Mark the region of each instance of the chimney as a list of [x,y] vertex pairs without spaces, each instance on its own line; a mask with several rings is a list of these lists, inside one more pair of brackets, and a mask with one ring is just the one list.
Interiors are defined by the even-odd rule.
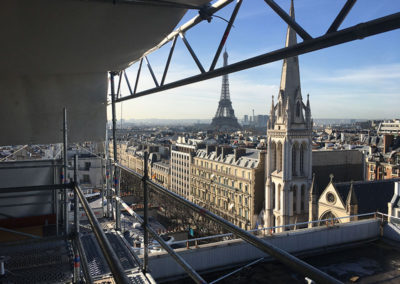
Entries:
[[240,157],[241,157],[246,154],[246,149],[244,148],[237,148],[235,149],[234,150],[234,156],[236,162]]
[[231,146],[223,146],[221,147],[222,151],[222,158],[224,158],[229,154],[233,153],[233,150]]
[[394,136],[390,134],[385,134],[383,138],[383,154],[387,153],[389,151],[390,147],[391,146],[393,142]]
[[206,145],[206,152],[208,156],[212,151],[215,151],[215,145]]
[[216,146],[216,157],[219,157],[220,156],[222,151],[222,147],[218,146]]

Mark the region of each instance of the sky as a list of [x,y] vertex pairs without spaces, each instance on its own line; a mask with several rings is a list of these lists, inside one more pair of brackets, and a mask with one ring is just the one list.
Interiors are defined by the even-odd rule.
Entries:
[[[299,56],[301,84],[303,99],[309,94],[313,118],[389,119],[399,117],[400,103],[400,29]],[[117,118],[130,119],[212,119],[216,112],[220,96],[222,77],[209,80],[123,102],[117,105]],[[287,25],[263,0],[244,0],[226,44],[230,64],[284,47]],[[262,66],[229,74],[230,92],[233,107],[237,118],[242,119],[245,114],[251,114],[253,109],[256,114],[269,114],[272,94],[277,97],[280,81],[282,60]],[[346,1],[342,0],[294,0],[296,20],[312,37],[318,37],[325,33]],[[210,24],[204,21],[186,33],[186,37],[205,69],[209,67],[227,23],[220,18],[214,17]],[[391,14],[400,12],[400,0],[358,0],[339,29]],[[180,38],[178,39],[167,77],[166,83],[194,75],[200,72]],[[149,55],[148,58],[159,81],[160,81],[171,44],[168,44],[159,50]],[[153,81],[144,63],[137,91],[154,87]],[[234,2],[215,14],[228,20],[234,7]],[[135,81],[138,64],[134,64],[126,70],[132,85]],[[179,26],[196,15],[198,11],[189,11],[178,25]],[[284,9],[289,12],[290,0],[275,0]],[[124,84],[121,89],[123,95],[129,94],[127,88]],[[216,68],[223,66],[221,55]],[[109,108],[108,117],[112,117]],[[298,43],[303,40],[298,36]]]

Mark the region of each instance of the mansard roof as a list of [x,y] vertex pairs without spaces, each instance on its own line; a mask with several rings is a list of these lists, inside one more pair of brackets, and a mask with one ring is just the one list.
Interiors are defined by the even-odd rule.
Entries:
[[199,149],[196,153],[196,157],[226,164],[231,165],[237,166],[250,169],[258,167],[259,163],[259,154],[262,150],[254,149],[246,149],[246,153],[240,157],[235,161],[235,157],[233,153],[232,154],[228,154],[224,157],[221,155],[217,156],[216,151],[212,151],[207,156],[207,151],[204,149]]

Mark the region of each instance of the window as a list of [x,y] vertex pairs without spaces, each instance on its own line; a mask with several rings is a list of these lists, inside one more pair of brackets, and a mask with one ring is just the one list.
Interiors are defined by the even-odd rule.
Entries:
[[245,184],[245,192],[248,193],[248,186],[249,185]]
[[242,190],[242,183],[239,183],[239,189]]
[[300,112],[301,108],[300,103],[301,102],[297,101],[296,108],[296,116],[299,117],[300,117]]
[[293,191],[293,213],[296,213],[297,209],[297,188],[298,187],[294,186]]
[[300,147],[300,174],[303,175],[304,173],[304,147],[303,143]]
[[272,207],[275,211],[276,206],[276,202],[275,187],[275,183],[272,183],[271,187],[271,191],[272,195],[271,193],[272,197],[271,195],[272,203]]
[[90,176],[85,174],[86,175],[83,175],[82,183],[84,183],[85,184],[90,183]]
[[296,171],[296,167],[297,161],[296,162],[297,154],[296,156],[297,149],[296,145],[297,144],[293,145],[292,150],[292,175],[295,176],[297,175]]
[[277,203],[278,207],[277,205],[277,210],[280,210],[281,208],[281,186],[279,183],[278,187],[277,192],[278,201],[277,199]]

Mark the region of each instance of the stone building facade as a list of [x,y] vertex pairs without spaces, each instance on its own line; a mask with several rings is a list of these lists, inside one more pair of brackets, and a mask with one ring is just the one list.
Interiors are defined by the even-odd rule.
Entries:
[[265,151],[253,149],[233,149],[229,146],[207,146],[207,148],[198,150],[193,158],[193,162],[191,168],[191,197],[193,202],[205,208],[244,229],[251,229],[257,227],[258,219],[260,213],[263,209],[264,196],[265,158]]
[[192,159],[199,145],[192,143],[184,143],[187,141],[178,141],[181,142],[171,146],[170,170],[171,174],[171,184],[170,189],[174,192],[183,197],[191,201],[190,180],[190,174],[192,162]]

